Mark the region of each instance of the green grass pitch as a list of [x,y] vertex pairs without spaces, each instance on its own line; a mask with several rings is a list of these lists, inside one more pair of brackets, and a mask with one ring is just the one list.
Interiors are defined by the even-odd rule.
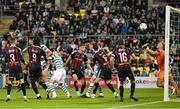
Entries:
[[97,109],[112,109],[131,108],[138,108],[136,109],[143,108],[168,108],[166,109],[172,108],[176,108],[180,109],[180,99],[176,98],[176,100],[174,101],[167,102],[163,102],[163,89],[136,89],[136,93],[135,94],[139,99],[138,103],[134,101],[129,99],[129,89],[125,89],[125,98],[123,103],[119,102],[119,98],[114,98],[113,94],[107,89],[103,89],[105,96],[104,98],[96,98],[95,99],[89,98],[81,98],[77,97],[74,90],[72,89],[69,91],[71,92],[73,97],[71,98],[66,98],[65,94],[59,89],[57,89],[58,97],[57,99],[49,100],[46,99],[46,93],[43,89],[39,89],[40,92],[43,98],[42,100],[37,100],[35,99],[35,95],[32,89],[27,89],[28,102],[23,101],[22,93],[20,92],[16,92],[17,89],[13,89],[11,95],[11,101],[7,102],[4,101],[4,100],[6,96],[6,89],[0,89],[0,109],[57,109],[61,108],[62,109],[90,109],[88,108]]

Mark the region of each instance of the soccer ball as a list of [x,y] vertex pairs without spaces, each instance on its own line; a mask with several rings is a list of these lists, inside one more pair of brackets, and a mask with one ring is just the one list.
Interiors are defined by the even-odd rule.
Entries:
[[147,24],[145,23],[141,23],[139,27],[141,31],[148,29],[147,28]]

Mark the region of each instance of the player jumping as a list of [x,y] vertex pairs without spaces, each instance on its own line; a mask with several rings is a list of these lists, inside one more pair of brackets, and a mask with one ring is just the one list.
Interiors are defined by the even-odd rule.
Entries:
[[[163,42],[159,42],[157,46],[157,51],[154,51],[148,48],[145,49],[153,56],[155,56],[159,67],[158,77],[157,82],[157,86],[160,87],[164,87],[164,60],[165,56],[164,49],[164,44]],[[178,91],[178,87],[177,83],[173,80],[172,74],[169,70],[169,81],[173,84],[171,85],[173,86],[169,85],[169,89],[172,90],[172,94],[171,94],[172,96],[175,92],[177,96],[179,96],[178,93],[179,95]]]

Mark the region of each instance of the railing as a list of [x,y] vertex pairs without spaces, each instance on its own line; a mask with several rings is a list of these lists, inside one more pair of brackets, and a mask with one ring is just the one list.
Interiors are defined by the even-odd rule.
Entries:
[[[0,19],[5,15],[3,14],[7,14],[11,16],[17,13],[17,11],[18,13],[21,8],[23,11],[24,12],[30,12],[30,10],[33,6],[33,8],[37,8],[41,6],[46,6],[46,3],[42,5],[40,4],[32,4],[28,5],[29,7],[29,8],[28,10],[26,6],[26,9],[23,9],[23,7],[20,7],[18,3],[13,4],[15,5],[6,5],[0,4]],[[57,5],[51,4],[51,7],[55,7]],[[45,10],[38,10],[43,12]],[[5,7],[9,7],[7,8],[5,10]]]

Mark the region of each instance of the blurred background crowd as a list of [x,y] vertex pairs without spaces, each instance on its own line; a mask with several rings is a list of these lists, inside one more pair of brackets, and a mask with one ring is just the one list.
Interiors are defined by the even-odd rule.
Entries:
[[[66,2],[63,8],[56,5],[56,0],[1,0],[0,4],[4,14],[14,16],[12,23],[10,24],[8,33],[5,33],[3,39],[2,44],[3,48],[7,48],[6,47],[8,36],[17,36],[19,40],[19,47],[24,48],[27,44],[28,38],[33,36],[42,38],[42,43],[52,50],[60,45],[64,48],[64,52],[68,52],[67,48],[77,49],[80,43],[88,43],[89,40],[96,40],[99,44],[104,43],[104,46],[108,46],[111,51],[115,47],[116,39],[122,38],[126,39],[126,46],[130,48],[134,52],[137,57],[138,55],[138,60],[132,60],[132,68],[136,76],[151,77],[155,77],[158,70],[158,67],[155,59],[142,49],[142,44],[148,43],[151,49],[156,50],[156,46],[158,42],[164,40],[165,28],[165,6],[168,0],[154,0],[153,5],[148,4],[152,1],[146,0],[64,0]],[[174,31],[174,37],[170,40],[171,44],[170,46],[171,50],[170,52],[171,56],[172,69],[174,76],[179,76],[180,72],[180,67],[179,63],[180,59],[179,55],[180,51],[180,27],[178,30]],[[142,23],[147,23],[147,29],[142,31],[138,26]],[[175,7],[180,7],[180,4],[171,4]],[[86,68],[86,72],[88,76],[88,71]],[[161,2],[161,5],[157,4]],[[176,22],[179,23],[180,26],[180,22]],[[87,51],[88,54],[88,48]]]

